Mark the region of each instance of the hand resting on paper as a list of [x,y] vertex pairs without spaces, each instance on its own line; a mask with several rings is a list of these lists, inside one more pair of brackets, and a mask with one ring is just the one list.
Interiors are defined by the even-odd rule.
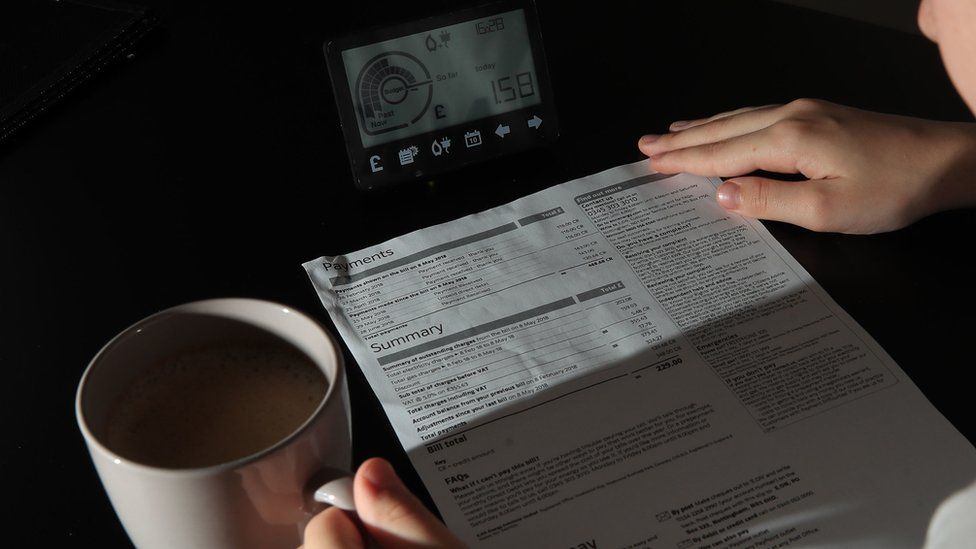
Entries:
[[[976,205],[976,125],[935,121],[869,112],[817,100],[799,99],[788,104],[744,108],[693,121],[672,123],[669,134],[643,136],[638,145],[656,170],[666,173],[686,172],[731,178],[718,188],[717,199],[723,207],[750,217],[788,222],[817,231],[865,234],[896,230],[937,211]],[[747,175],[757,170],[803,175],[806,181],[788,182]]]
[[356,474],[354,484],[354,498],[361,523],[340,509],[332,507],[315,516],[306,528],[303,549],[332,549],[363,548],[368,547],[363,534],[372,538],[375,546],[385,549],[434,547],[457,548],[465,547],[402,483],[388,462],[379,458],[372,458],[361,465]]

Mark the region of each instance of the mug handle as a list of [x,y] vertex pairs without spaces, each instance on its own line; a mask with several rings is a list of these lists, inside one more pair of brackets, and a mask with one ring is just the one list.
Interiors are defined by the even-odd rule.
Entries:
[[315,501],[337,507],[346,511],[355,511],[353,492],[353,477],[345,473],[344,475],[324,483],[315,490],[313,497]]
[[304,505],[306,511],[313,514],[321,510],[321,504],[325,504],[349,511],[355,511],[355,506],[353,492],[353,474],[343,469],[329,466],[321,466],[321,468],[307,480],[303,491]]
[[[330,505],[354,514],[354,519],[359,525],[367,549],[379,549],[379,545],[371,538],[369,538],[363,529],[354,505],[353,489],[354,479],[349,473],[335,469],[327,468],[316,477],[315,482],[323,482],[323,477],[332,479],[320,485],[311,495],[311,499],[318,503]],[[310,481],[311,486],[317,485]],[[331,476],[335,474],[339,476]]]

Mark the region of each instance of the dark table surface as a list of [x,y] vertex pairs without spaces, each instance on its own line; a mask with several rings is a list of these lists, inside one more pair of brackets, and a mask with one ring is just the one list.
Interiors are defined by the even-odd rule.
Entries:
[[[84,368],[102,344],[133,321],[168,306],[208,297],[247,296],[284,302],[329,323],[300,264],[319,255],[353,251],[409,231],[492,207],[560,182],[640,158],[634,143],[643,132],[662,132],[670,121],[809,95],[875,110],[950,120],[972,119],[942,70],[936,47],[920,37],[767,2],[655,2],[600,5],[538,0],[563,135],[559,145],[438,180],[382,193],[363,193],[353,189],[321,48],[323,40],[364,26],[388,23],[447,7],[450,2],[375,2],[339,11],[332,2],[214,5],[153,3],[162,26],[141,45],[135,57],[115,64],[0,146],[0,361],[3,374],[1,471],[13,487],[4,521],[43,545],[115,546],[128,544],[92,468],[73,416],[74,389]],[[943,414],[972,442],[976,435],[966,369],[973,366],[971,313],[976,309],[971,263],[976,212],[963,211],[937,215],[896,233],[864,237],[818,234],[773,222],[766,225],[837,301],[881,343]],[[384,455],[430,503],[365,380],[347,353],[357,462],[374,455]]]

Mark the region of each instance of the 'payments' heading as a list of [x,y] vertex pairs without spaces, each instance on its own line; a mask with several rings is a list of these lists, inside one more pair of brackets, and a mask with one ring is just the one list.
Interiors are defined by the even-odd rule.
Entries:
[[370,256],[353,261],[342,262],[338,261],[333,262],[323,261],[323,265],[326,270],[344,271],[348,273],[350,269],[371,263],[375,261],[393,256],[395,252],[391,249],[381,251]]

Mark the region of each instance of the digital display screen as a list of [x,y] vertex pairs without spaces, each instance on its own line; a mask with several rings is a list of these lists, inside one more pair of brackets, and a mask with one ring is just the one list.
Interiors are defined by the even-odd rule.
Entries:
[[341,56],[357,119],[362,146],[367,148],[539,104],[542,100],[539,78],[535,66],[524,9],[517,9],[375,43],[343,50]]
[[323,46],[354,183],[364,190],[408,182],[431,181],[436,176],[531,149],[545,147],[558,140],[559,126],[545,53],[539,16],[533,0],[501,0],[491,3],[457,9],[385,26],[361,30],[325,42]]

